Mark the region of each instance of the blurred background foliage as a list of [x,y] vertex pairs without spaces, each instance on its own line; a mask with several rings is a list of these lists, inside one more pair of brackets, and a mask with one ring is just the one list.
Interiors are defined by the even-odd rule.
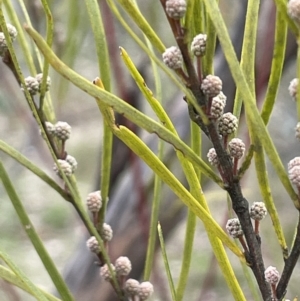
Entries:
[[[51,256],[67,280],[77,300],[94,301],[114,300],[113,294],[108,286],[100,281],[93,257],[85,247],[87,232],[73,208],[39,179],[6,155],[0,153],[1,158],[31,219]],[[153,176],[148,169],[120,143],[115,142],[109,212],[107,216],[116,235],[110,249],[113,258],[122,255],[127,255],[133,262],[133,275],[140,276],[143,269],[147,232],[143,224],[149,213],[152,191]],[[67,151],[78,160],[79,165],[76,175],[82,198],[99,186],[100,155],[102,130],[101,116],[93,99],[50,69],[52,84],[50,90],[57,119],[68,122],[72,127],[72,135],[67,144]],[[53,162],[18,84],[8,68],[0,61],[0,107],[1,139],[18,150],[54,178]],[[54,51],[66,64],[91,81],[99,75],[94,41],[84,1],[75,0],[59,1],[49,0],[54,20]],[[111,62],[113,86],[112,91],[148,114],[153,115],[119,58],[119,46],[125,48],[144,77],[149,87],[155,91],[149,58],[129,36],[110,12],[106,2],[100,0],[99,4],[106,29]],[[33,282],[48,290],[53,290],[50,280],[21,226],[7,195],[1,185],[0,220],[0,245],[26,273]],[[211,251],[202,223],[198,221],[190,276],[184,300],[232,300],[228,289],[225,285]],[[295,106],[287,92],[288,82],[296,76],[296,45],[294,39],[290,34],[286,58],[285,70],[275,109],[269,127],[272,136],[284,163],[298,155],[299,147],[294,137],[294,129],[296,122]],[[184,242],[185,208],[167,188],[163,187],[161,220],[165,234],[168,238],[167,251],[171,261],[171,269],[174,279],[178,279]],[[262,99],[267,85],[273,46],[273,28],[275,9],[272,0],[266,0],[261,4],[257,51],[257,100]],[[189,121],[186,105],[182,98],[182,94],[162,72],[162,100],[184,141],[189,141]],[[271,168],[269,173],[273,195],[289,245],[290,245],[297,219],[296,210]],[[240,53],[247,1],[220,0],[220,6],[238,54]],[[159,1],[137,1],[141,11],[167,47],[174,45],[174,39]],[[281,251],[269,218],[262,222],[262,247],[266,265],[275,265],[281,272],[282,264]],[[224,226],[228,217],[226,193],[213,184],[206,182],[203,187],[213,215],[220,224]],[[215,72],[224,82],[224,92],[228,97],[228,111],[232,105],[235,89],[221,50],[217,45],[215,64]],[[171,300],[159,251],[151,279],[156,289],[152,300]],[[45,17],[40,0],[27,0],[25,4],[34,28],[45,36]],[[254,170],[250,169],[242,180],[243,190],[250,203],[261,200]],[[0,286],[0,301],[35,300],[29,295],[1,281]],[[228,253],[248,301],[255,300],[249,289],[240,264],[234,256]],[[172,148],[165,146],[165,160],[175,174],[182,178],[182,172],[175,160]],[[299,294],[300,267],[298,263],[286,297],[292,298]],[[15,42],[15,49],[25,77],[29,75],[21,50]],[[157,138],[139,131],[139,135],[156,151]],[[11,1],[21,23],[27,22],[18,1]],[[142,39],[142,35],[124,11],[120,9],[122,16]],[[247,140],[247,128],[241,126],[237,137]],[[210,146],[204,138],[203,148],[204,155]],[[120,117],[120,123],[127,123]]]

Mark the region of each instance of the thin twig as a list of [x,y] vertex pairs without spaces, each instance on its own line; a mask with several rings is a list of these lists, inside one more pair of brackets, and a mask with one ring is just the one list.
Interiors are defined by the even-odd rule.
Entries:
[[299,213],[298,220],[297,231],[293,245],[291,252],[288,258],[286,259],[282,275],[279,282],[277,286],[276,293],[278,300],[282,300],[284,298],[288,284],[294,269],[298,261],[300,254],[300,211]]

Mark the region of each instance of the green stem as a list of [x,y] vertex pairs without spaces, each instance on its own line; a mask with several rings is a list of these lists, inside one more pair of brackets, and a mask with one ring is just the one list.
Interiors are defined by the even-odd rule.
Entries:
[[[105,90],[109,92],[111,88],[110,67],[110,60],[108,51],[107,40],[101,15],[98,2],[97,0],[85,0],[86,5],[94,37],[97,54],[99,68],[99,72],[101,75],[101,81]],[[103,132],[101,162],[101,181],[100,185],[101,189],[101,195],[103,204],[102,208],[99,213],[99,223],[101,227],[104,222],[106,210],[108,199],[110,183],[111,167],[112,157],[113,137],[112,133],[107,124],[103,119]]]
[[267,90],[261,113],[262,118],[265,124],[267,125],[274,107],[275,101],[279,87],[280,82],[284,64],[286,47],[287,39],[287,24],[285,21],[282,11],[277,10],[276,15],[275,35],[274,48],[271,69]]
[[173,279],[171,273],[168,259],[167,255],[164,241],[163,236],[162,229],[160,224],[159,223],[157,227],[159,240],[160,242],[161,250],[163,258],[165,269],[165,270],[167,274],[167,278],[169,283],[169,287],[171,292],[172,298],[173,301],[177,301],[175,288]]
[[2,182],[9,197],[14,207],[22,225],[40,258],[43,263],[57,290],[61,296],[64,301],[74,301],[73,297],[70,292],[63,279],[56,268],[56,267],[44,246],[36,231],[27,214],[14,188],[4,167],[1,161],[0,164],[0,175]]
[[[30,289],[25,285],[24,281],[17,276],[15,274],[5,267],[1,265],[0,266],[0,278],[15,286],[20,288],[28,293],[32,294],[31,293]],[[42,294],[46,297],[48,301],[63,301],[60,299],[39,288],[36,289],[39,290],[40,294]]]

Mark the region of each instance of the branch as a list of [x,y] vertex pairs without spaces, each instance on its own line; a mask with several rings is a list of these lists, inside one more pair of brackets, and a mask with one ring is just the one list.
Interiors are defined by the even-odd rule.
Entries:
[[282,300],[286,293],[286,291],[289,281],[300,255],[300,211],[299,213],[297,231],[293,246],[289,257],[286,259],[283,271],[279,282],[277,286],[276,293],[278,300]]

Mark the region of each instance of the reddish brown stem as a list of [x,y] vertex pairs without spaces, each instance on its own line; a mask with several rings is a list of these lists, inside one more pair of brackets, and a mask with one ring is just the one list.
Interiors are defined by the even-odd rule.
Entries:
[[238,237],[238,238],[245,252],[248,252],[248,248],[244,238],[244,236],[242,236]]

